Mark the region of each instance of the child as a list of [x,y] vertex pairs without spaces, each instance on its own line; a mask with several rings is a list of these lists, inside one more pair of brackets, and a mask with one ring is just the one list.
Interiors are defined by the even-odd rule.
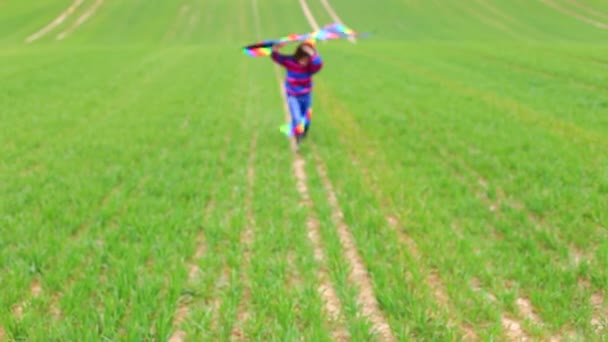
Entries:
[[285,82],[285,88],[287,95],[287,101],[291,113],[292,127],[292,133],[295,137],[298,146],[309,130],[312,112],[311,107],[312,76],[321,70],[323,63],[312,42],[304,42],[298,46],[293,55],[283,55],[279,51],[284,44],[278,44],[273,46],[271,57],[275,63],[283,66],[287,71]]

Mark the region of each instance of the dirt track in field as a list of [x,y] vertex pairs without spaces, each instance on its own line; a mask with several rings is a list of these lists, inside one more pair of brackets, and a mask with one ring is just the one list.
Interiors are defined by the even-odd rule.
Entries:
[[72,33],[92,17],[103,3],[103,0],[96,0],[94,4],[83,14],[67,29],[57,35],[56,40],[62,40]]
[[564,14],[591,25],[604,30],[608,30],[608,23],[598,21],[590,18],[582,14],[572,11],[569,9],[564,7],[557,3],[552,0],[539,0],[544,4]]
[[250,314],[248,309],[251,299],[251,290],[247,274],[247,270],[251,263],[251,251],[254,238],[256,223],[253,208],[253,188],[255,180],[255,164],[257,144],[257,136],[254,132],[250,145],[247,172],[247,186],[245,204],[245,210],[247,217],[247,223],[240,236],[240,243],[243,247],[243,252],[240,273],[241,275],[240,280],[244,288],[237,309],[237,318],[231,334],[233,338],[240,340],[245,339],[244,328]]
[[[168,340],[171,342],[183,342],[187,337],[186,333],[181,328],[182,324],[187,320],[190,314],[190,310],[189,308],[191,300],[190,295],[181,295],[178,301],[178,304],[173,316],[173,327],[174,331]],[[192,285],[196,283],[201,272],[198,263],[204,256],[207,252],[207,244],[203,232],[200,232],[197,238],[196,252],[190,257],[188,264],[188,274],[187,283]],[[211,191],[210,197],[204,211],[203,217],[208,217],[212,210],[214,210],[214,201],[217,191],[217,187],[214,187]],[[224,147],[219,158],[219,164],[223,164],[228,152],[226,147]],[[217,175],[219,178],[221,170],[218,168]]]
[[79,6],[81,6],[84,0],[75,0],[71,5],[54,20],[40,30],[26,38],[26,42],[29,43],[33,42],[41,38],[58,26],[62,24],[65,20],[73,14]]

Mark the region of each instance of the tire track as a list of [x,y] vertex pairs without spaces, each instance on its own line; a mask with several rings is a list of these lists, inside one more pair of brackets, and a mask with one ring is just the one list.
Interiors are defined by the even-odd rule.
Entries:
[[332,219],[336,226],[340,241],[350,265],[351,269],[349,276],[349,280],[359,288],[358,301],[362,308],[362,313],[372,324],[372,333],[377,333],[382,341],[396,341],[390,327],[379,306],[373,290],[373,285],[364,263],[357,249],[356,243],[348,226],[344,220],[344,216],[324,164],[315,149],[314,153],[316,168],[322,180],[325,191],[328,197],[328,201],[332,209]]
[[[317,279],[320,284],[318,291],[324,304],[324,310],[332,325],[331,334],[334,339],[338,341],[349,341],[350,337],[348,332],[340,322],[343,321],[341,304],[334,286],[331,281],[325,263],[326,258],[322,246],[320,234],[320,224],[318,219],[313,212],[313,203],[310,197],[306,183],[305,160],[297,153],[292,165],[294,174],[296,177],[296,187],[301,197],[300,203],[308,209],[309,213],[306,221],[307,235],[313,247],[314,255],[315,259],[320,266],[317,275]],[[286,97],[281,80],[278,67],[274,66],[279,92],[281,96],[286,119],[289,120],[290,115]],[[312,28],[318,31],[319,27],[308,6],[305,0],[300,0],[300,5]],[[255,6],[254,11],[258,35],[261,31],[259,13],[257,10],[257,3],[253,0]],[[292,151],[296,152],[296,143],[290,138],[290,144]]]
[[590,322],[591,326],[594,328],[596,333],[604,333],[608,326],[608,309],[604,308],[604,297],[602,292],[598,291],[593,293],[590,299],[593,309],[592,318]]
[[[334,21],[343,25],[345,25],[344,24],[341,19],[335,11],[331,5],[328,0],[320,0],[326,10],[330,16]],[[348,40],[353,43],[356,43],[356,38],[354,37],[349,37]]]
[[[530,338],[523,329],[521,323],[517,320],[509,315],[502,313],[501,316],[501,324],[504,332],[509,341],[513,341],[526,342],[531,340]],[[486,291],[481,287],[481,282],[477,279],[473,279],[471,285],[472,291],[483,294],[487,300],[494,304],[497,303],[497,298],[493,294]]]
[[[187,291],[179,297],[177,307],[173,317],[173,327],[174,331],[169,338],[169,342],[180,342],[184,341],[186,337],[186,333],[181,327],[190,314],[189,306],[192,301],[192,293]],[[195,253],[191,256],[188,262],[188,276],[186,284],[196,284],[199,278],[201,272],[198,263],[207,252],[207,243],[202,230],[197,237],[197,245]],[[204,211],[203,217],[208,217],[210,213],[214,210],[214,202],[218,188],[215,184]],[[226,137],[224,146],[218,161],[218,165],[223,165],[228,152],[229,141],[229,137]],[[219,179],[222,174],[222,169],[218,167],[215,179]]]
[[597,91],[604,93],[608,92],[608,87],[598,85],[577,79],[578,78],[567,77],[552,73],[548,71],[525,65],[521,64],[521,62],[513,62],[500,57],[494,56],[488,54],[478,53],[476,57],[480,58],[487,62],[497,65],[501,65],[512,70],[518,70],[525,73],[537,75],[545,78],[558,81],[561,83],[568,83],[584,89]]
[[546,5],[566,15],[577,19],[582,22],[584,22],[593,26],[604,30],[608,30],[608,24],[601,22],[592,19],[563,7],[551,0],[538,0]]
[[[338,297],[334,286],[330,279],[327,269],[326,260],[321,240],[320,225],[318,218],[314,214],[314,205],[308,191],[307,182],[307,178],[305,170],[305,160],[297,153],[295,159],[292,165],[294,174],[296,177],[296,187],[301,197],[300,202],[303,206],[307,208],[309,213],[306,221],[307,235],[313,247],[314,255],[315,259],[320,266],[317,275],[317,279],[320,284],[318,291],[324,303],[324,309],[333,327],[331,335],[336,341],[346,341],[350,340],[349,334],[346,330],[340,323],[343,319],[342,314],[342,306]],[[290,116],[286,98],[278,70],[275,66],[275,71],[279,87],[279,91],[282,97],[283,108],[287,120]],[[291,149],[295,152],[296,146],[294,141],[290,140]]]
[[[591,327],[596,334],[603,334],[608,327],[608,308],[604,308],[604,296],[602,290],[595,290],[589,297],[589,303],[591,307],[591,317],[589,323]],[[592,291],[592,286],[590,282],[587,278],[578,278],[578,287],[587,291]]]
[[[229,286],[229,281],[231,270],[228,265],[224,265],[222,272],[219,278],[215,283],[214,292],[215,297],[212,301],[210,307],[212,312],[211,325],[210,324],[211,331],[217,331],[220,329],[219,324],[220,315],[220,311],[224,302],[220,294]],[[231,202],[235,200],[234,196]]]
[[[359,287],[358,301],[362,308],[363,314],[372,324],[372,333],[378,333],[383,341],[396,341],[388,323],[380,309],[374,294],[370,278],[360,256],[349,228],[343,220],[343,215],[322,161],[318,156],[318,152],[314,151],[317,169],[322,180],[333,212],[332,218],[337,227],[341,244],[346,253],[346,258],[351,264],[350,280]],[[297,183],[297,187],[305,204],[307,199],[310,200],[306,183],[305,160],[297,153],[293,165]],[[315,247],[316,255],[323,248],[316,248],[315,234],[319,233],[311,213],[306,221],[309,228],[309,237]],[[299,0],[302,10],[312,28],[317,31],[319,27],[305,0]],[[334,297],[336,302],[338,300],[334,290],[324,297],[326,310],[330,313],[335,310],[329,298]],[[275,66],[280,92],[283,100],[285,115],[289,119],[289,111],[278,71]],[[292,151],[296,150],[295,142],[290,140]],[[331,334],[335,336],[335,331]]]
[[568,3],[577,8],[587,12],[605,20],[608,20],[608,14],[604,12],[602,12],[596,9],[578,1],[574,0],[566,0]]
[[495,17],[490,17],[476,11],[475,6],[470,6],[470,3],[458,2],[457,6],[459,11],[462,11],[467,13],[471,16],[479,20],[479,22],[489,27],[496,29],[505,33],[515,38],[525,40],[529,40],[529,37],[526,36],[512,30],[511,27],[504,25],[502,21],[499,20]]
[[[340,241],[346,253],[346,258],[351,264],[350,280],[356,284],[359,288],[358,300],[362,307],[363,315],[367,317],[372,324],[372,332],[378,333],[381,337],[383,341],[395,341],[395,338],[386,319],[380,309],[376,298],[373,292],[373,287],[368,273],[361,258],[358,253],[356,245],[349,228],[343,220],[343,214],[332,186],[322,161],[318,156],[318,152],[314,151],[317,169],[322,179],[328,199],[333,212],[332,218],[337,227]],[[307,194],[304,198],[308,197],[305,182],[304,160],[297,154],[294,163],[294,171],[299,183],[298,190],[303,194]],[[305,0],[300,0],[300,4],[304,13],[314,30],[318,30],[319,27],[311,12]],[[287,118],[289,117],[286,99],[284,98],[284,107]],[[292,149],[295,149],[295,144],[292,139]],[[285,96],[281,90],[282,97],[286,97]],[[279,85],[281,83],[278,77]]]
[[83,24],[91,17],[92,17],[103,3],[103,0],[96,0],[96,2],[83,14],[72,24],[69,28],[57,35],[56,40],[61,40],[65,39],[68,35],[72,33],[79,27]]
[[[64,283],[60,291],[53,293],[51,296],[49,311],[52,318],[57,320],[63,318],[63,311],[61,308],[60,301],[67,292],[72,290],[76,283],[84,277],[87,273],[78,270],[85,270],[90,267],[92,258],[95,254],[95,249],[90,249],[86,255],[79,261],[78,266],[72,268],[72,273]],[[102,211],[108,208],[109,203],[113,199],[120,193],[124,186],[124,182],[119,182],[108,191],[100,201],[100,205],[96,212],[98,214]],[[70,237],[70,242],[74,245],[78,246],[85,239],[85,235],[89,230],[94,220],[95,219],[91,218],[82,224]],[[117,229],[115,221],[124,216],[128,209],[128,202],[125,201],[114,213],[108,220],[112,230]],[[150,175],[143,175],[137,182],[132,191],[126,194],[131,195],[139,193],[150,179]],[[101,249],[104,244],[104,235],[95,238],[95,244]],[[149,152],[153,150],[153,146],[149,146],[145,153]]]
[[483,103],[491,107],[502,109],[505,117],[546,130],[550,134],[563,137],[569,140],[575,140],[574,143],[581,144],[597,145],[599,147],[608,146],[608,141],[605,136],[597,133],[593,131],[589,131],[573,123],[553,117],[549,120],[546,118],[551,115],[536,110],[528,106],[526,103],[520,102],[510,97],[476,87],[451,78],[447,78],[438,73],[416,65],[404,62],[403,60],[397,61],[393,59],[370,54],[359,49],[356,54],[370,58],[378,62],[389,64],[399,69],[414,73],[423,77],[464,96],[472,96],[479,99]]
[[[42,292],[42,287],[39,279],[35,277],[30,287],[30,298],[24,300],[13,307],[12,312],[16,318],[21,319],[25,310],[29,307],[31,300],[37,298]],[[82,242],[83,236],[90,226],[92,218],[88,218],[90,219],[80,225],[76,231],[69,236],[69,242],[73,244],[78,245]],[[59,306],[59,300],[61,299],[61,295],[60,291],[55,293],[51,294],[50,307],[50,313],[53,318],[61,318],[62,312]],[[101,200],[97,212],[104,209],[109,201],[118,191],[122,184],[122,183],[115,186],[108,192],[104,196]],[[60,262],[67,252],[63,250],[59,254],[55,255],[48,263],[52,265]],[[63,285],[63,289],[70,288],[75,278],[72,279]],[[80,269],[86,267],[86,261],[89,256],[86,256],[80,265]]]
[[177,34],[177,32],[179,29],[180,25],[184,20],[184,19],[188,14],[190,7],[188,4],[182,4],[178,12],[178,14],[175,22],[169,29],[165,34],[164,39],[166,41],[170,41],[174,39]]
[[237,307],[237,318],[232,329],[231,336],[238,340],[246,339],[244,332],[244,328],[250,315],[248,307],[251,300],[251,292],[250,281],[245,270],[249,268],[251,264],[251,253],[254,237],[254,230],[256,226],[255,216],[253,210],[253,188],[255,180],[255,164],[257,145],[257,133],[254,133],[250,145],[247,174],[247,186],[245,202],[245,210],[247,217],[247,224],[240,237],[240,243],[243,247],[243,252],[241,266],[241,282],[244,287],[242,296]]
[[318,31],[320,28],[310,9],[306,0],[299,0],[300,5],[304,14],[313,30]]
[[[226,288],[230,286],[231,273],[234,271],[229,264],[229,261],[224,257],[221,267],[221,274],[216,279],[213,284],[213,288],[209,292],[211,295],[209,304],[205,310],[209,312],[211,320],[210,321],[209,332],[224,332],[224,327],[220,325],[220,312],[225,302],[221,295],[226,292]],[[236,216],[241,211],[236,205],[227,210],[229,212],[224,217],[226,220],[226,225],[230,224],[230,220]],[[227,203],[237,203],[238,191],[233,191]],[[250,169],[248,168],[248,177],[250,173]],[[215,178],[219,180],[219,175]],[[185,334],[182,335],[186,338]]]
[[[496,194],[494,199],[490,199],[488,195],[491,185],[485,177],[477,171],[462,158],[456,157],[454,153],[442,145],[431,143],[437,149],[443,160],[447,161],[446,165],[452,169],[453,174],[461,184],[465,185],[482,203],[487,206],[489,211],[494,213],[499,216],[504,214],[503,206],[514,209],[523,214],[534,226],[537,231],[544,231],[551,234],[550,229],[542,218],[528,209],[525,204],[516,198],[509,195],[500,185],[494,185],[492,189]],[[555,236],[566,246],[568,246],[574,266],[577,267],[583,261],[588,261],[593,258],[590,252],[583,252],[560,236]],[[468,181],[466,176],[458,171],[456,167],[460,168],[471,177],[477,181],[475,182]],[[474,146],[470,146],[460,143],[460,146],[471,151],[477,150]],[[449,141],[456,142],[459,140],[449,134]],[[495,227],[490,226],[491,230],[495,232]]]
[[[483,176],[463,161],[456,158],[445,147],[437,145],[436,147],[444,160],[448,161],[447,166],[451,168],[456,178],[472,192],[477,196],[479,200],[487,206],[489,211],[500,215],[503,202],[507,202],[505,193],[503,189],[497,186],[495,190],[497,194],[495,200],[491,200],[488,196],[488,183]],[[544,323],[537,314],[529,298],[525,297],[517,297],[515,303],[520,317],[522,317],[538,327],[543,327]],[[521,323],[514,318],[503,314],[503,328],[511,339],[527,339],[521,327]],[[509,201],[512,206],[526,214],[528,218],[538,225],[542,224],[531,213],[523,209],[523,204],[516,202],[513,204]],[[454,167],[455,164],[459,165],[471,176],[477,180],[477,184],[473,185],[459,172]],[[473,290],[477,292],[481,290],[478,280],[474,280]],[[486,296],[493,302],[497,300],[490,294]],[[495,231],[494,227],[490,226],[491,230]],[[552,336],[551,340],[555,340]]]
[[[236,320],[231,331],[231,336],[237,340],[246,340],[244,328],[250,316],[249,307],[251,300],[251,291],[250,280],[245,270],[249,268],[251,264],[251,252],[254,239],[255,229],[257,225],[253,209],[253,189],[256,172],[255,165],[257,146],[257,135],[255,129],[250,145],[247,172],[247,186],[245,202],[245,210],[247,217],[247,223],[240,237],[240,243],[243,247],[240,277],[241,282],[244,286],[243,292],[237,306]],[[251,0],[252,11],[254,19],[254,27],[257,39],[261,39],[261,24],[257,0]]]
[[[416,243],[408,233],[399,220],[397,216],[386,213],[384,215],[388,226],[396,233],[400,245],[405,246],[414,260],[420,264],[422,269],[429,267],[424,264],[422,252],[421,254]],[[425,279],[425,285],[430,289],[436,303],[443,307],[447,307],[448,311],[455,310],[450,305],[450,300],[445,287],[444,283],[436,269],[432,269],[427,275]],[[355,151],[349,149],[349,155],[355,166],[356,164],[360,171],[366,184],[380,202],[381,208],[386,212],[390,204],[382,194],[378,186],[378,181],[374,178],[370,172],[359,160]],[[448,317],[450,324],[458,327],[460,334],[468,341],[478,340],[478,336],[473,328],[463,323],[457,323],[450,317]],[[360,137],[365,136],[358,125],[350,123],[346,124],[342,121],[342,125],[350,132],[354,132],[353,135]],[[344,145],[348,145],[342,137],[338,137]],[[341,113],[344,111],[340,106],[337,112]],[[415,337],[409,336],[410,340]],[[340,114],[339,117],[345,117]]]
[[13,314],[18,320],[22,319],[24,315],[24,311],[30,306],[32,300],[38,298],[42,292],[42,287],[38,278],[35,278],[32,282],[30,286],[30,294],[31,298],[29,298],[15,305],[11,310]]
[[75,0],[71,5],[54,20],[46,26],[42,28],[42,29],[26,38],[25,43],[31,43],[45,35],[56,27],[60,25],[85,1],[83,0]]
[[[501,213],[502,203],[506,203],[528,215],[530,219],[538,225],[542,224],[541,220],[534,217],[532,213],[526,210],[522,203],[508,197],[500,186],[495,189],[496,198],[491,200],[488,196],[489,186],[486,179],[463,160],[457,157],[448,149],[438,143],[428,142],[430,146],[439,151],[440,159],[446,161],[443,163],[454,171],[454,176],[473,193],[475,193],[479,200],[487,207],[490,212]],[[539,316],[530,299],[524,296],[519,296],[514,300],[520,317],[539,327],[546,325]],[[401,225],[397,217],[393,216],[385,216],[389,226],[395,230],[402,245],[406,246],[416,260],[423,264],[415,242],[409,237]],[[449,298],[439,274],[433,269],[426,279],[427,286],[432,289],[435,299],[441,306],[449,308]],[[376,183],[367,168],[358,160],[356,152],[350,151],[349,155],[362,174],[364,182],[368,184],[378,199],[382,201],[382,197]],[[514,318],[504,314],[504,330],[513,336],[520,336],[516,331],[521,329],[522,324]],[[354,136],[363,137],[363,133],[357,125],[348,120],[341,121],[339,125],[346,131],[351,132]],[[460,333],[468,340],[476,340],[476,334],[471,328],[465,325],[460,325]],[[336,117],[342,118],[344,110],[340,106],[335,111]],[[474,289],[479,290],[479,283],[476,279]],[[449,136],[448,141],[455,141],[453,136]],[[463,175],[458,169],[462,169],[468,176]],[[387,206],[386,200],[380,205]],[[550,340],[557,340],[557,337],[551,337]],[[470,178],[476,179],[472,182],[468,180]],[[341,139],[342,143],[346,144],[345,140]],[[469,150],[474,149],[469,146]]]
[[474,0],[479,6],[484,8],[487,11],[491,13],[496,17],[501,18],[503,22],[507,22],[512,25],[516,25],[520,27],[520,28],[524,28],[528,30],[532,30],[542,35],[545,34],[532,26],[525,24],[506,14],[504,12],[493,6],[486,0]]
[[[472,192],[474,193],[479,200],[487,206],[489,211],[502,216],[502,208],[503,204],[509,205],[523,213],[537,226],[542,226],[542,221],[526,209],[523,204],[514,199],[508,199],[503,189],[498,186],[495,187],[496,199],[492,201],[487,195],[489,190],[488,181],[480,174],[464,161],[456,157],[448,150],[445,147],[437,145],[436,147],[443,159],[447,161],[447,166],[451,168],[456,178]],[[524,296],[520,296],[515,299],[515,304],[518,310],[519,316],[536,326],[541,328],[546,325],[539,316],[530,299]],[[517,321],[513,318],[505,315],[503,319],[503,328],[511,338],[517,339],[520,334],[516,332],[521,330],[521,323]],[[472,177],[477,179],[477,183],[472,183],[453,166],[458,165]],[[473,290],[480,291],[479,280],[474,280]],[[488,298],[494,298],[493,303],[495,300],[495,296],[489,294]],[[551,341],[559,339],[555,337],[550,337]],[[491,231],[495,232],[495,228],[490,225]],[[453,138],[449,141],[455,141]]]
[[[173,342],[180,342],[185,340],[186,336],[185,331],[179,328],[187,318],[189,314],[189,305],[192,300],[190,291],[181,295],[178,301],[178,306],[173,317],[173,326],[175,330],[173,334],[169,337],[168,341]],[[207,248],[206,242],[202,231],[197,237],[197,247],[195,252],[188,263],[189,265],[188,269],[189,269],[187,281],[188,284],[196,282],[200,273],[200,269],[196,263],[205,255]]]

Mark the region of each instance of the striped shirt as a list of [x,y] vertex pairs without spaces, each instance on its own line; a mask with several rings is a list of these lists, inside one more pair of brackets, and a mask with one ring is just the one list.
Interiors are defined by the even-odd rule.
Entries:
[[305,95],[310,93],[313,85],[312,78],[313,75],[321,70],[323,62],[320,56],[316,53],[311,59],[309,66],[303,66],[298,63],[292,55],[284,55],[273,51],[271,57],[276,63],[283,66],[287,71],[285,82],[285,88],[288,94],[296,96]]

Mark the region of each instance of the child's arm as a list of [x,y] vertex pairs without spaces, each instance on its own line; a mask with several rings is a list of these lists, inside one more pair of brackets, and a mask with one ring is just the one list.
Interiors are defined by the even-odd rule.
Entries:
[[282,43],[277,44],[273,45],[272,50],[271,57],[274,62],[280,65],[284,65],[285,62],[287,58],[287,56],[280,53],[280,48],[284,46],[286,44]]
[[319,54],[315,54],[312,59],[310,65],[311,73],[314,74],[320,71],[323,67],[323,61]]

